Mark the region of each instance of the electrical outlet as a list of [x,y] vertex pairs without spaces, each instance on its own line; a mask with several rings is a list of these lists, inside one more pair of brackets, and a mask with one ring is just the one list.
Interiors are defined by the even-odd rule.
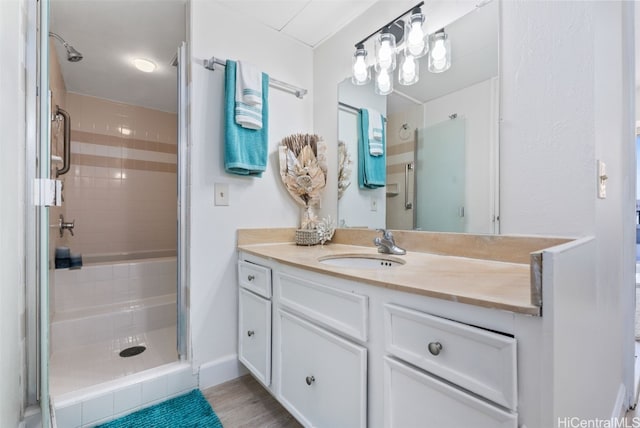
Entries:
[[371,200],[371,210],[372,212],[376,212],[378,207],[378,202],[376,198],[372,197]]
[[215,183],[214,186],[215,197],[214,202],[216,206],[229,206],[229,187],[227,183]]

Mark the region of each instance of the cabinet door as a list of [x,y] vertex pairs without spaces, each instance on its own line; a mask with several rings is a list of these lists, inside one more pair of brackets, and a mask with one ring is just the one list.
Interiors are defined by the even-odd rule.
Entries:
[[281,363],[278,397],[287,409],[306,426],[334,428],[366,427],[367,367],[367,350],[297,317],[284,311],[279,310],[281,340],[280,359]]
[[269,386],[271,382],[271,302],[240,287],[239,294],[239,359],[265,386]]
[[517,424],[517,415],[501,409],[429,374],[415,369],[389,357],[385,357],[384,407],[385,421],[385,427],[408,428],[516,428]]

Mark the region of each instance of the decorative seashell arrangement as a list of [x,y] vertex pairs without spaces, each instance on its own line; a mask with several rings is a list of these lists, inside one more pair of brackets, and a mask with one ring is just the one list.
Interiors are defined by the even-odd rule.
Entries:
[[322,192],[326,185],[327,164],[326,159],[326,145],[320,136],[313,134],[294,134],[284,138],[280,144],[279,151],[280,175],[285,187],[296,203],[303,207],[300,229],[296,235],[296,241],[304,245],[313,245],[330,239],[334,232],[328,234],[327,229],[330,225],[330,219],[321,221],[317,217],[314,211],[319,205]]
[[344,193],[351,183],[350,179],[351,173],[351,168],[352,162],[351,157],[347,149],[346,145],[343,141],[339,141],[338,146],[338,200],[342,197]]

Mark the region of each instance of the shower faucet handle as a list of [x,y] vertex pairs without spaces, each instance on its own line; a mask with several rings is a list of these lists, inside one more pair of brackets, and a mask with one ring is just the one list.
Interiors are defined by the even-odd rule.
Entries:
[[70,232],[71,236],[74,236],[75,219],[71,222],[66,222],[65,223],[63,214],[60,214],[59,219],[59,231],[61,239],[64,235],[64,230],[68,230]]

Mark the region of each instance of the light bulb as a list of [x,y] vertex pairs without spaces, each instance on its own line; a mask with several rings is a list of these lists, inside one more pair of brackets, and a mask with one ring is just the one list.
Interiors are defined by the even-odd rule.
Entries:
[[423,51],[425,46],[424,35],[423,30],[422,32],[421,22],[417,21],[411,24],[411,28],[408,35],[407,42],[407,46],[410,53],[415,56],[420,55]]
[[408,56],[405,60],[402,67],[403,79],[406,81],[412,81],[415,77],[416,71],[416,67],[415,60],[412,56]]
[[444,45],[444,40],[440,39],[438,39],[435,43],[434,47],[431,52],[431,56],[434,62],[438,62],[443,60],[446,56],[446,49]]
[[356,60],[353,66],[353,74],[357,81],[362,82],[367,81],[368,73],[367,66],[365,61],[364,56],[360,55],[361,56],[357,56]]
[[381,70],[378,75],[376,81],[377,81],[377,85],[380,92],[383,93],[389,92],[391,85],[390,78],[388,72],[384,70]]
[[386,69],[390,68],[392,64],[392,51],[389,40],[382,40],[380,48],[378,54],[378,62],[381,68]]
[[412,85],[418,82],[419,78],[419,65],[415,57],[409,54],[405,54],[400,70],[398,78],[398,82],[402,85]]

